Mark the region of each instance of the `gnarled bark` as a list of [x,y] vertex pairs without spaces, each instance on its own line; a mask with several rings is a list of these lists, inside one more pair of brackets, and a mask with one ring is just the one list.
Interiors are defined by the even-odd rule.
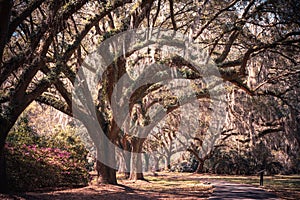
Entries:
[[101,163],[101,161],[97,160],[96,163],[96,168],[98,176],[98,183],[101,184],[112,184],[116,185],[117,183],[116,174],[116,170],[110,167],[105,165],[106,164]]

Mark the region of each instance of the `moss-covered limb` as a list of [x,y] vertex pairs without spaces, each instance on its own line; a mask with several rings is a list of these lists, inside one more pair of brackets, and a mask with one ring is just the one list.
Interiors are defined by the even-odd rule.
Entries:
[[48,105],[66,114],[70,116],[72,116],[72,112],[68,105],[64,102],[60,100],[52,95],[48,94],[44,94],[36,98],[36,102],[37,101],[44,104]]
[[[27,67],[21,75],[19,80],[14,89],[14,91],[11,95],[14,99],[18,100],[22,99],[25,100],[25,96],[27,89],[33,78],[39,70],[40,67],[45,64],[41,58],[36,58],[34,62],[31,66]],[[27,102],[30,99],[26,99]],[[50,43],[47,44],[50,45]],[[34,99],[30,100],[33,101],[33,100]],[[31,96],[26,96],[29,97]],[[46,46],[45,48],[47,48]]]
[[[71,94],[72,93],[68,92],[66,84],[63,83],[56,74],[55,72],[52,76],[52,77],[55,87],[62,96],[70,108],[72,107],[72,103]],[[51,71],[46,65],[42,67],[42,72],[45,74],[50,74],[51,72]]]

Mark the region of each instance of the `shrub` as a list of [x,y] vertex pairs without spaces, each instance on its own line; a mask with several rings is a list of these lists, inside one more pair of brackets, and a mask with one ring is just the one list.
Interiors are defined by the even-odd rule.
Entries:
[[9,187],[11,191],[31,191],[42,188],[49,187],[70,187],[87,185],[89,180],[89,175],[86,168],[87,164],[87,160],[86,158],[87,152],[84,147],[79,138],[72,136],[74,132],[71,128],[64,131],[61,129],[53,135],[49,137],[39,136],[32,131],[28,125],[26,119],[21,119],[16,129],[9,134],[6,146],[7,168]]

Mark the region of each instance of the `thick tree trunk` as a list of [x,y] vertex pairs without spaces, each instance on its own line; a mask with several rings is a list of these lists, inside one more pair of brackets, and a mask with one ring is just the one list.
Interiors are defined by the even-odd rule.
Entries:
[[111,184],[117,184],[116,173],[117,169],[116,168],[115,150],[114,146],[112,146],[106,141],[102,138],[100,142],[99,146],[97,149],[97,159],[96,168],[98,175],[98,183]]
[[124,171],[124,175],[127,180],[130,176],[131,167],[130,169],[131,155],[131,145],[127,138],[124,136],[122,140],[122,144],[125,151],[126,150],[123,154],[123,156],[125,164],[126,169]]
[[10,130],[13,126],[15,122],[17,119],[17,117],[15,117],[11,119],[6,119],[1,116],[0,117],[0,126],[1,124],[0,131],[0,193],[7,193],[8,191],[8,186],[6,168],[6,161],[4,149],[7,136]]
[[195,172],[198,173],[202,173],[203,171],[204,165],[204,161],[199,161],[197,168]]
[[123,173],[124,173],[125,178],[128,179],[130,175],[130,162],[131,154],[128,152],[122,152],[120,156],[119,167],[119,168],[118,172]]
[[145,180],[143,176],[142,163],[142,157],[141,159],[142,151],[142,146],[145,140],[145,138],[134,138],[131,143],[132,147],[131,163],[130,180]]
[[4,152],[4,148],[0,150],[0,193],[7,193],[8,191],[8,186],[6,170],[6,160]]
[[118,157],[118,173],[121,173],[126,171],[126,167],[125,163],[124,156],[121,152],[120,155]]
[[[4,121],[0,119],[1,124],[0,135],[0,193],[8,192],[7,191],[7,184],[6,167],[6,163],[4,151],[4,147],[6,138],[8,133],[5,129],[6,125]],[[2,126],[3,124],[3,128]]]
[[96,168],[98,175],[98,183],[107,184],[117,184],[116,174],[116,170],[110,167],[105,165],[98,160],[96,162]]
[[130,168],[131,154],[132,153],[125,153],[124,156],[125,163],[126,167],[126,171],[124,171],[125,178],[128,179],[130,176],[130,170],[131,172]]
[[131,165],[130,178],[128,179],[133,180],[144,180],[142,169],[142,165],[141,154],[133,153],[131,157]]
[[145,180],[143,174],[143,172],[137,171],[131,171],[129,179],[132,180]]

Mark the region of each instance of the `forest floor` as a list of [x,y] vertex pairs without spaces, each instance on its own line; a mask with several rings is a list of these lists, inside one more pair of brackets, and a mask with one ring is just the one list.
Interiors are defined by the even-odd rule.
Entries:
[[14,199],[23,200],[48,200],[52,199],[59,200],[70,200],[68,199],[77,200],[86,199],[91,200],[95,199],[108,200],[121,200],[160,199],[202,199],[207,199],[213,193],[213,186],[207,183],[206,180],[192,178],[182,173],[158,173],[156,176],[152,173],[146,173],[145,177],[147,181],[135,181],[126,180],[120,176],[118,178],[119,185],[97,185],[92,182],[89,186],[81,188],[65,189],[52,191],[30,192],[5,196],[0,194],[0,199],[10,200]]
[[[145,177],[147,181],[136,181],[136,182],[125,180],[119,175],[118,180],[119,185],[98,185],[92,184],[86,187],[60,190],[35,192],[29,192],[21,194],[5,195],[0,195],[0,199],[10,200],[14,199],[21,200],[48,200],[52,199],[61,200],[65,200],[69,199],[76,200],[83,199],[124,200],[131,199],[135,200],[144,199],[185,199],[208,199],[217,188],[213,186],[223,181],[235,183],[247,184],[251,184],[258,188],[259,181],[257,177],[251,176],[217,176],[208,174],[174,173],[160,172],[155,175],[151,173],[146,173]],[[277,178],[266,177],[265,182],[265,186],[259,188],[261,189],[273,192],[283,199],[299,199],[300,191],[300,187],[298,177],[287,179],[287,177],[278,176]],[[274,187],[277,185],[283,185],[279,187]],[[278,181],[283,184],[277,184]]]

